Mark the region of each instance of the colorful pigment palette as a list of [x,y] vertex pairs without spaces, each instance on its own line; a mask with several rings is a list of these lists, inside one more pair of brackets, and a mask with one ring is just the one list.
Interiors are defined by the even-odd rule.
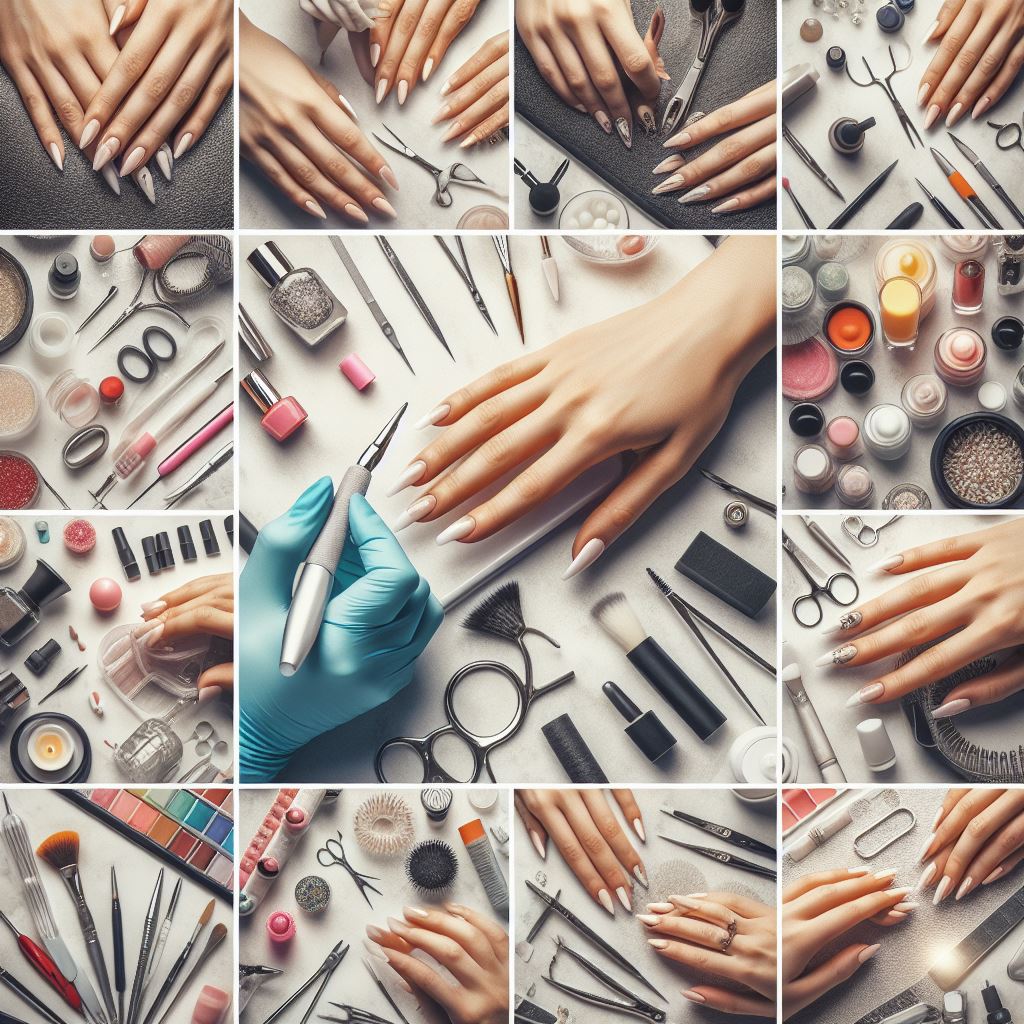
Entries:
[[836,789],[815,787],[786,789],[782,790],[781,809],[783,835],[787,835],[791,830],[830,803],[837,797],[838,793]]
[[227,789],[201,788],[189,789],[126,789],[60,790],[62,795],[127,838],[150,851],[229,903],[233,903],[233,869],[235,838],[233,792]]

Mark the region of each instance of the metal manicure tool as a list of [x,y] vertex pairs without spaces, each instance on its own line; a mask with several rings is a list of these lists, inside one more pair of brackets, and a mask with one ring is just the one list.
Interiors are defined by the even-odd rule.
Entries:
[[1024,214],[1016,204],[977,154],[965,143],[959,139],[951,132],[947,131],[947,134],[960,151],[978,171],[982,178],[992,189],[1015,218],[1019,225],[1024,226]]
[[495,235],[491,238],[503,268],[506,286],[515,321],[522,341],[525,345],[525,336],[521,306],[517,281],[512,268],[507,235]]
[[111,285],[106,295],[93,309],[86,317],[74,332],[76,336],[81,332],[110,301],[114,298],[118,291],[117,285]]
[[825,532],[822,527],[807,515],[801,515],[800,517],[813,537],[849,571],[853,572],[853,566],[843,552]]
[[307,979],[307,981],[266,1018],[263,1024],[270,1024],[289,1009],[293,1004],[319,980],[320,984],[315,991],[313,999],[301,1019],[300,1024],[307,1024],[335,971],[340,965],[350,948],[344,940],[340,940],[333,948],[317,971]]
[[229,441],[220,450],[181,485],[163,496],[165,510],[169,510],[199,486],[233,458],[234,450],[234,441]]
[[881,531],[900,520],[903,516],[898,514],[891,517],[886,521],[877,527],[870,526],[860,515],[852,515],[844,517],[841,523],[842,531],[863,548],[869,548],[877,545]]
[[773,881],[777,879],[776,870],[739,857],[728,852],[688,843],[663,835],[659,834],[659,838],[699,855],[731,867],[764,877]]
[[884,91],[897,115],[901,126],[914,148],[919,144],[923,147],[924,143],[919,133],[893,89],[892,82],[893,77],[909,68],[912,61],[912,55],[908,46],[906,62],[899,68],[897,65],[892,46],[888,47],[892,69],[888,75],[878,78],[868,63],[867,58],[862,56],[861,60],[869,75],[868,82],[858,81],[849,70],[849,61],[845,66],[846,75],[853,84],[861,88],[869,88],[874,85],[879,87]]
[[476,285],[464,246],[461,235],[454,236],[461,260],[457,258],[448,246],[442,236],[434,235],[436,240],[461,278],[474,301],[478,310],[493,333],[497,335],[497,331],[484,301]]
[[363,960],[364,965],[371,976],[377,988],[388,1003],[402,1024],[409,1024],[409,1022],[396,1003],[387,988],[380,979],[369,958],[364,957]]
[[392,1024],[392,1022],[371,1012],[360,1009],[347,1004],[343,1004],[331,1001],[329,1005],[336,1007],[343,1015],[319,1014],[320,1019],[338,1024]]
[[772,859],[776,858],[776,850],[768,844],[730,828],[671,808],[661,807],[662,813],[696,827],[725,842],[746,850]]
[[377,234],[376,239],[398,278],[423,319],[431,331],[440,342],[454,362],[454,357],[442,331],[391,244],[385,237]]
[[350,863],[344,850],[342,833],[338,830],[337,839],[331,838],[316,852],[317,860],[321,867],[340,866],[348,873],[358,888],[360,893],[372,910],[372,903],[367,891],[373,892],[379,895],[383,895],[382,891],[371,885],[371,881],[381,880],[376,876],[371,876],[360,872]]
[[761,498],[730,482],[708,470],[701,468],[700,472],[703,477],[728,492],[744,499],[757,507],[773,516],[777,515],[777,506],[769,500]]

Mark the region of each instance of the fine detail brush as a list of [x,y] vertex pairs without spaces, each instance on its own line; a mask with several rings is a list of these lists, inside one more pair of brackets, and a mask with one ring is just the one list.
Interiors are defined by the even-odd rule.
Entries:
[[601,600],[592,608],[592,615],[608,635],[621,647],[628,659],[702,741],[707,741],[726,721],[726,717],[653,638],[646,631],[623,592],[614,592]]
[[508,295],[515,322],[523,344],[525,344],[525,337],[522,310],[517,280],[512,266],[507,235],[495,235],[491,238],[502,266]]
[[214,951],[223,941],[227,935],[227,927],[222,924],[216,924],[212,929],[206,945],[197,957],[196,961],[183,979],[181,984],[168,1003],[167,1008],[156,1024],[166,1024],[168,1018],[171,1014],[177,1002],[189,988]]
[[123,919],[117,884],[115,866],[111,866],[112,933],[113,937],[114,963],[115,980],[114,984],[118,1000],[118,1020],[121,1024],[125,1023],[124,1010],[124,1005],[126,982],[123,928]]
[[102,947],[93,918],[86,901],[79,868],[80,840],[77,831],[67,830],[55,833],[42,842],[35,852],[60,874],[74,903],[89,957],[99,984],[108,1021],[116,1021],[113,996]]
[[792,188],[788,177],[783,176],[782,181],[783,187],[797,211],[805,227],[814,230],[815,226],[813,222],[802,205],[797,198]]
[[82,1013],[82,1001],[74,986],[61,974],[59,969],[47,953],[28,936],[22,933],[4,913],[0,910],[0,922],[7,926],[15,937],[20,951],[25,959],[61,996],[72,1009]]
[[173,890],[169,905],[148,965],[143,990],[143,995],[153,980],[164,950],[172,923],[180,894],[183,880],[179,877]]
[[164,877],[164,869],[160,868],[149,906],[145,917],[138,959],[129,1003],[128,1018],[120,1024],[136,1024],[141,1011],[142,995],[148,964],[152,949],[156,920],[159,915]]
[[201,932],[209,922],[213,912],[215,900],[210,900],[200,916],[191,936],[179,956],[174,963],[159,990],[144,1020],[144,1024],[151,1024],[155,1020],[160,1008],[172,989],[187,961]]
[[560,284],[558,266],[556,261],[551,252],[549,240],[546,235],[540,235],[541,253],[541,267],[552,298],[557,303],[560,298]]
[[0,986],[6,987],[27,1005],[31,1007],[51,1024],[68,1024],[65,1020],[52,1011],[42,1001],[5,969],[0,965]]

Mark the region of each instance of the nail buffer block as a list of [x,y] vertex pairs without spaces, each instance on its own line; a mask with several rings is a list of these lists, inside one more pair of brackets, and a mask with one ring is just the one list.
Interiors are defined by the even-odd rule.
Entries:
[[705,533],[701,531],[676,563],[676,570],[731,606],[752,618],[757,617],[774,595],[777,584],[773,579]]

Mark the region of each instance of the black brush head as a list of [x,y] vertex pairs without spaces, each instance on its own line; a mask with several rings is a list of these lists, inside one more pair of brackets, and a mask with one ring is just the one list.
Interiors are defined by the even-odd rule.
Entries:
[[646,571],[653,582],[663,594],[667,595],[671,593],[671,588],[667,582],[652,569],[647,567]]
[[448,889],[453,883],[457,875],[458,867],[455,851],[449,844],[439,839],[432,839],[417,844],[411,851],[406,862],[406,872],[409,879],[416,888],[425,892],[438,892]]
[[517,581],[509,581],[489,595],[475,608],[468,614],[463,622],[465,628],[492,635],[515,642],[521,639],[526,629],[525,621],[522,610],[519,587]]

